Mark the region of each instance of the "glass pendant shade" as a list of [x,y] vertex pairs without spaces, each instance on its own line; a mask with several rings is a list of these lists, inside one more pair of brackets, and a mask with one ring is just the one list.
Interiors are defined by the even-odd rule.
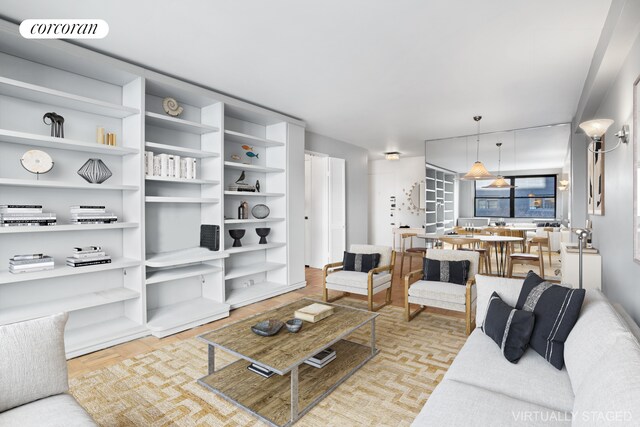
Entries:
[[608,119],[596,119],[581,123],[579,126],[585,133],[588,136],[593,139],[600,138],[604,135],[607,130],[615,121]]
[[489,172],[481,161],[476,161],[471,168],[468,173],[460,179],[467,180],[482,180],[495,179],[496,177]]

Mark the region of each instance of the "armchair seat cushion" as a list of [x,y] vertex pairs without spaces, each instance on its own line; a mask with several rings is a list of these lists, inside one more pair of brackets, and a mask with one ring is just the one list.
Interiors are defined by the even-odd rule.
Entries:
[[[345,286],[367,290],[368,286],[368,273],[352,271],[337,271],[337,272],[327,275],[326,281],[327,283],[327,287],[331,288],[331,285],[338,285]],[[391,283],[391,274],[386,272],[373,275],[373,286],[376,288],[387,283]]]
[[44,426],[59,427],[93,427],[97,426],[90,416],[76,401],[71,395],[64,393],[58,395],[38,400],[12,409],[5,412],[0,413],[0,425],[4,427],[40,427]]
[[[422,280],[416,282],[409,287],[409,296],[412,297],[428,300],[435,300],[450,303],[465,305],[466,297],[466,286],[462,286],[457,284],[445,282],[429,281]],[[472,301],[475,300],[476,295],[475,286],[472,286]]]

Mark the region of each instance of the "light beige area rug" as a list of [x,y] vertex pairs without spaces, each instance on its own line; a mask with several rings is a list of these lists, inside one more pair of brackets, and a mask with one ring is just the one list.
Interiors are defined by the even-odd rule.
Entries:
[[[424,312],[411,322],[405,322],[402,308],[387,306],[381,310],[376,322],[377,345],[380,353],[349,378],[301,419],[295,426],[407,426],[412,422],[466,340],[464,319]],[[71,392],[101,426],[264,426],[263,422],[196,383],[207,372],[206,345],[195,338],[190,340],[168,345],[152,352],[141,355],[70,380]],[[221,351],[216,351],[216,369],[235,360]],[[356,301],[342,300],[344,304],[363,308],[364,304]],[[369,332],[366,326],[357,340],[366,342]]]

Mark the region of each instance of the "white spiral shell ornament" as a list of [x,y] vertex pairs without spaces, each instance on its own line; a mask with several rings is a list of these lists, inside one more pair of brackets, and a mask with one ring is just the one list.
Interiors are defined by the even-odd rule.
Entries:
[[184,109],[175,99],[170,97],[163,98],[163,106],[164,110],[168,115],[172,116],[177,117],[181,115]]

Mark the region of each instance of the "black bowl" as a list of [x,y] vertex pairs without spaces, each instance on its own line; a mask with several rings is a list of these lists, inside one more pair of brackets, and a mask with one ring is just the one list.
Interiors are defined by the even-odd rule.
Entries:
[[267,244],[266,236],[269,235],[271,229],[269,228],[256,228],[255,230],[257,234],[260,238],[259,244]]
[[245,230],[243,229],[230,229],[229,232],[230,236],[234,239],[233,247],[240,247],[242,246],[240,240],[245,234]]

